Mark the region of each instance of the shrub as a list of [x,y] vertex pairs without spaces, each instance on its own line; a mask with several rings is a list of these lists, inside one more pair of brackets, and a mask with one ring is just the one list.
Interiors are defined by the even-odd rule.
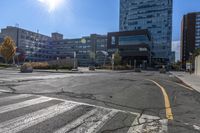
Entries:
[[[129,70],[133,68],[129,65],[123,66],[125,65],[117,65],[119,66],[115,66],[114,69],[117,70]],[[112,70],[112,66],[111,65],[107,65],[102,67],[97,67],[97,69],[105,69]]]
[[34,62],[30,63],[33,68],[36,69],[49,69],[50,67],[48,63],[46,62]]
[[73,69],[73,66],[65,64],[65,65],[50,64],[47,62],[34,62],[30,63],[34,70],[35,69],[66,69],[70,70]]
[[2,68],[7,68],[12,66],[9,64],[0,64],[1,69]]

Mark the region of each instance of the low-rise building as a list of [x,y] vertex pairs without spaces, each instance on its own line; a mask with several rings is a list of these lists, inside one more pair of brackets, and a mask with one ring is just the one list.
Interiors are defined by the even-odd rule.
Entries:
[[14,41],[16,45],[19,50],[24,52],[26,58],[24,59],[27,61],[44,61],[46,60],[46,56],[45,51],[46,51],[45,47],[48,45],[51,40],[51,37],[41,34],[37,32],[33,32],[28,30],[16,27],[9,26],[5,27],[7,28],[1,29],[1,34],[4,36],[10,36]]
[[4,36],[0,34],[0,43],[2,43],[4,39]]
[[130,31],[116,32],[108,33],[108,35],[104,35],[92,34],[89,36],[73,39],[63,39],[63,35],[59,33],[52,33],[52,37],[48,36],[16,27],[9,26],[1,30],[1,34],[4,36],[9,36],[13,39],[16,44],[18,53],[20,56],[20,50],[24,58],[24,61],[39,62],[45,61],[49,61],[63,59],[76,58],[79,66],[102,65],[107,63],[111,64],[111,57],[114,52],[118,49],[122,58],[124,64],[129,64],[134,65],[135,61],[139,64],[150,63],[151,61],[151,49],[152,42],[151,37],[148,30],[140,30]]
[[135,31],[130,31],[116,32],[108,33],[108,50],[110,54],[113,54],[117,49],[122,57],[122,62],[125,64],[136,65],[148,64],[146,63],[150,64],[151,62],[151,52],[150,48],[152,44],[151,36],[150,35],[148,31],[149,30],[133,30]]
[[[74,52],[76,55],[76,57],[80,66],[88,66],[95,63],[96,61],[97,53],[100,51],[106,51],[107,47],[107,36],[98,35],[96,34],[92,34],[92,35],[80,38],[74,39],[66,39],[55,41],[50,42],[50,44],[47,49],[52,49],[50,50],[49,50],[54,59],[57,57],[64,58],[68,57],[73,58],[74,58]],[[102,64],[103,62],[101,58],[101,62],[98,62]]]
[[[0,33],[0,46],[2,42],[3,42],[4,38]],[[0,62],[4,61],[3,60],[3,58],[0,53]]]
[[[103,35],[91,34],[90,36],[74,39],[63,39],[63,35],[59,33],[52,33],[52,37],[41,34],[37,32],[34,32],[20,28],[11,26],[7,26],[6,28],[1,29],[1,35],[6,36],[10,36],[14,41],[17,47],[18,51],[24,52],[23,53],[25,57],[25,61],[33,61],[31,62],[46,61],[59,59],[70,58],[74,58],[74,52],[76,53],[76,57],[80,66],[87,66],[90,64],[94,63],[96,59],[96,53],[100,51],[106,51],[107,49],[107,36]],[[100,59],[99,63],[103,63],[102,60],[104,59]]]

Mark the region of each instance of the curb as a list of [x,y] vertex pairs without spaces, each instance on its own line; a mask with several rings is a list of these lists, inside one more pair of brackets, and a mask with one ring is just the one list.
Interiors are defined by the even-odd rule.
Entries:
[[76,74],[80,74],[84,72],[73,72],[67,71],[69,72],[65,71],[67,72],[55,71],[41,71],[33,70],[33,72],[40,72],[53,73],[67,73],[74,74],[72,73]]
[[193,87],[192,86],[192,85],[187,83],[184,81],[179,77],[170,72],[171,74],[177,78],[183,83],[185,84],[183,85],[187,85],[186,86],[191,88],[195,91],[199,93],[200,93],[200,91],[199,91]]

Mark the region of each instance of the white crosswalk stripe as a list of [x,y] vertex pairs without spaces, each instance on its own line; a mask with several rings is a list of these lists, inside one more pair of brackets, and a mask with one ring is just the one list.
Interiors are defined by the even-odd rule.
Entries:
[[12,91],[9,91],[0,89],[0,94],[3,93],[8,93]]
[[160,118],[156,116],[142,115],[142,117],[139,113],[138,116],[132,124],[132,125],[129,129],[127,133],[135,133],[133,132],[139,133],[148,132],[146,133],[150,132],[163,133],[167,133],[167,125],[168,121],[167,119],[161,120],[160,119]]
[[36,112],[31,113],[18,118],[13,119],[2,123],[0,123],[0,133],[15,133],[32,126],[37,124],[38,123],[39,123],[55,116],[61,113],[71,110],[73,108],[78,106],[77,104],[73,104],[69,102],[63,102],[65,103],[58,104],[45,109],[40,110]]
[[16,110],[22,108],[37,104],[44,102],[46,102],[52,100],[52,98],[44,97],[39,97],[41,98],[37,98],[35,99],[29,100],[22,102],[14,104],[12,104],[5,106],[0,107],[0,114],[3,113],[10,111]]
[[32,96],[27,94],[23,94],[21,95],[10,96],[6,97],[0,98],[0,102],[5,102],[18,99],[22,98],[26,98]]
[[[74,121],[68,124],[64,127],[56,131],[55,133],[59,133],[72,132],[76,133],[80,132],[84,130],[87,133],[94,133],[94,132],[99,130],[105,123],[117,113],[117,111],[106,110],[101,108],[97,108],[87,113],[79,118],[78,118]],[[71,130],[82,124],[83,126],[80,127],[73,131]],[[95,124],[94,121],[97,121]]]
[[99,131],[104,125],[106,122],[107,122],[113,117],[117,114],[117,111],[113,110],[111,111],[107,114],[102,117],[102,119],[97,122],[95,123],[97,124],[95,124],[88,129],[87,133],[95,133]]
[[93,109],[93,110],[82,116],[76,120],[71,123],[70,123],[64,127],[63,127],[60,129],[54,132],[57,133],[63,133],[67,132],[71,129],[79,125],[84,122],[84,120],[98,112],[98,109]]
[[[75,115],[69,122],[65,122],[61,125],[55,128],[52,132],[57,133],[67,133],[65,132],[74,133],[96,133],[106,126],[107,123],[114,120],[111,118],[117,117],[118,113],[126,114],[130,115],[134,115],[133,119],[137,115],[139,116],[137,113],[126,112],[120,110],[110,109],[92,105],[86,104],[70,101],[53,98],[46,97],[42,96],[35,96],[37,97],[30,100],[25,100],[21,102],[0,106],[0,116],[6,113],[11,113],[9,112],[17,110],[20,112],[23,108],[30,107],[24,115],[23,113],[18,115],[13,118],[6,120],[6,119],[1,122],[0,118],[0,133],[16,133],[22,131],[31,130],[31,128],[38,124],[43,124],[41,123],[45,122],[49,123],[50,118],[55,118],[59,115],[64,115],[65,113],[69,114],[73,114],[73,110],[80,109],[80,111],[85,108],[92,107],[85,111],[82,115],[78,116]],[[143,130],[147,130],[152,131],[156,128],[151,125],[146,125],[147,129],[142,128],[145,126],[137,126],[138,119],[136,117],[135,121],[133,120],[129,123],[131,124],[133,122],[132,126],[124,132],[133,133],[137,131],[142,132]],[[19,95],[8,96],[0,98],[1,103],[8,101],[29,97],[34,96],[34,95],[23,94]],[[160,131],[159,133],[163,132],[167,132],[167,121],[163,120],[159,122]],[[147,120],[153,120],[160,118],[146,115],[142,115],[144,116],[140,116],[140,123],[144,122]],[[44,103],[41,107],[31,112],[31,106],[37,106],[41,103]],[[44,107],[43,106],[45,104],[52,101],[56,101],[56,103],[53,103],[48,106]],[[153,123],[154,125],[157,123]]]

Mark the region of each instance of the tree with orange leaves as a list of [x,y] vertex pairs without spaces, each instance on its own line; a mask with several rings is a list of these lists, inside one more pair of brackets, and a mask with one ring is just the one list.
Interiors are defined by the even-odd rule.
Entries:
[[15,55],[16,51],[16,47],[14,42],[11,37],[5,37],[3,42],[1,46],[0,44],[0,53],[3,57],[5,59],[6,63],[12,59]]

